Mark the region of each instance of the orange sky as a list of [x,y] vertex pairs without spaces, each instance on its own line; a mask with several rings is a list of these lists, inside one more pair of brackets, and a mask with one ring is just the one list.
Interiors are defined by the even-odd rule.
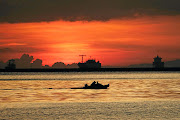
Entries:
[[172,60],[176,59],[180,59],[180,16],[158,16],[154,17],[145,17],[129,19],[113,19],[109,21],[104,22],[98,21],[84,22],[80,21],[73,22],[63,21],[28,23],[14,23],[16,24],[2,23],[0,25],[0,60],[6,61],[12,58],[19,58],[24,52],[35,57],[43,60],[43,65],[47,64],[51,65],[56,62],[63,62],[67,64],[80,62],[81,60],[80,54],[84,54],[88,56],[84,58],[87,59],[91,56],[101,62],[103,66],[107,65],[116,66],[124,66],[132,64],[146,63],[150,63],[153,61],[153,57],[158,54],[162,57],[164,61]]

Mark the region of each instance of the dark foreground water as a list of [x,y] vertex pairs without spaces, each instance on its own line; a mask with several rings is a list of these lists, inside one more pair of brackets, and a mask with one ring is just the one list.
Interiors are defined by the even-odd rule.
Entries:
[[[81,72],[72,72],[70,73],[0,73],[0,119],[78,119],[124,119],[161,119],[180,119],[180,72]],[[75,87],[82,87],[85,83],[90,84],[94,81],[98,81],[103,84],[110,84],[109,89],[97,90],[69,89]]]
[[155,120],[153,119],[162,120],[179,120],[180,118],[180,102],[176,101],[171,102],[165,101],[162,102],[158,101],[148,101],[144,102],[89,102],[83,102],[77,103],[79,102],[71,103],[38,103],[10,104],[8,106],[1,106],[0,111],[0,119],[7,120],[40,120],[44,119],[49,120],[54,120],[58,119],[63,120]]

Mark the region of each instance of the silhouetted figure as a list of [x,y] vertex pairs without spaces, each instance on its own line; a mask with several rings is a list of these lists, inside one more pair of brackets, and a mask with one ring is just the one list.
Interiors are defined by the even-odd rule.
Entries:
[[86,83],[84,87],[80,88],[70,88],[73,89],[107,89],[109,86],[109,84],[105,85],[103,85],[97,82],[96,84],[95,80],[89,87]]
[[96,84],[95,80],[91,85],[92,86],[94,86]]
[[154,58],[153,67],[158,68],[164,68],[164,62],[161,61],[162,58],[157,55],[158,56]]
[[97,86],[99,84],[97,80]]
[[7,66],[7,67],[4,68],[6,69],[16,69],[16,64],[14,63],[15,61],[16,60],[13,59],[9,60],[9,62]]

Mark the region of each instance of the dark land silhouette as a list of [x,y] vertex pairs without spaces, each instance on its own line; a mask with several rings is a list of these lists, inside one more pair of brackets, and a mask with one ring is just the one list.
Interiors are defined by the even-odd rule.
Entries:
[[[180,59],[175,59],[177,60],[168,61],[164,62],[164,67],[166,68],[170,68],[175,67],[176,68],[180,67]],[[154,66],[150,63],[143,63],[145,64],[141,64],[129,65],[128,68],[151,68]]]
[[[57,69],[72,68],[78,68],[78,65],[76,63],[68,64],[67,65],[62,62],[57,62],[52,65],[52,67],[51,67],[48,65],[44,65],[44,66],[42,65],[43,61],[40,59],[35,59],[34,61],[34,57],[29,55],[30,54],[24,54],[19,58],[11,59],[4,63],[5,62],[0,61],[0,69],[5,69],[5,68],[9,69],[7,67],[10,63],[13,59],[14,60],[14,64],[16,65],[16,69]],[[10,66],[9,68],[11,69]]]
[[[154,62],[153,62],[150,64],[145,64],[131,65],[127,67],[115,67],[109,66],[111,67],[107,67],[85,68],[79,68],[77,63],[67,64],[67,65],[62,62],[55,62],[52,66],[46,65],[42,66],[43,61],[40,59],[36,59],[34,60],[33,56],[29,56],[28,54],[24,54],[18,59],[19,58],[9,60],[5,63],[1,61],[0,64],[0,71],[3,72],[81,72],[86,71],[84,72],[93,71],[99,71],[103,72],[108,71],[180,71],[180,60],[178,60],[162,62],[160,57],[158,56],[154,58]],[[158,60],[156,62],[156,58],[160,60]],[[162,63],[163,65],[163,66],[161,65]]]
[[7,66],[6,65],[5,69],[16,69],[16,66],[15,61],[16,60],[13,59],[9,60],[9,62]]

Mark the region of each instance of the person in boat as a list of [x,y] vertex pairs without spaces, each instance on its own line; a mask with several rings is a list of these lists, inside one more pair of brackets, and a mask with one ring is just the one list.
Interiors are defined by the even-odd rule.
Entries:
[[91,85],[92,86],[96,85],[96,84],[95,80]]
[[89,85],[85,84],[85,88],[89,87],[87,86]]
[[96,85],[100,87],[103,86],[102,84],[98,83],[98,80]]
[[89,87],[88,84],[85,84],[85,86],[81,88],[70,88],[73,89],[107,89],[108,86],[109,88],[109,84],[107,85],[103,85],[99,83],[98,84],[98,80],[97,83],[95,80]]
[[97,85],[100,85],[100,82],[99,84],[97,80]]

